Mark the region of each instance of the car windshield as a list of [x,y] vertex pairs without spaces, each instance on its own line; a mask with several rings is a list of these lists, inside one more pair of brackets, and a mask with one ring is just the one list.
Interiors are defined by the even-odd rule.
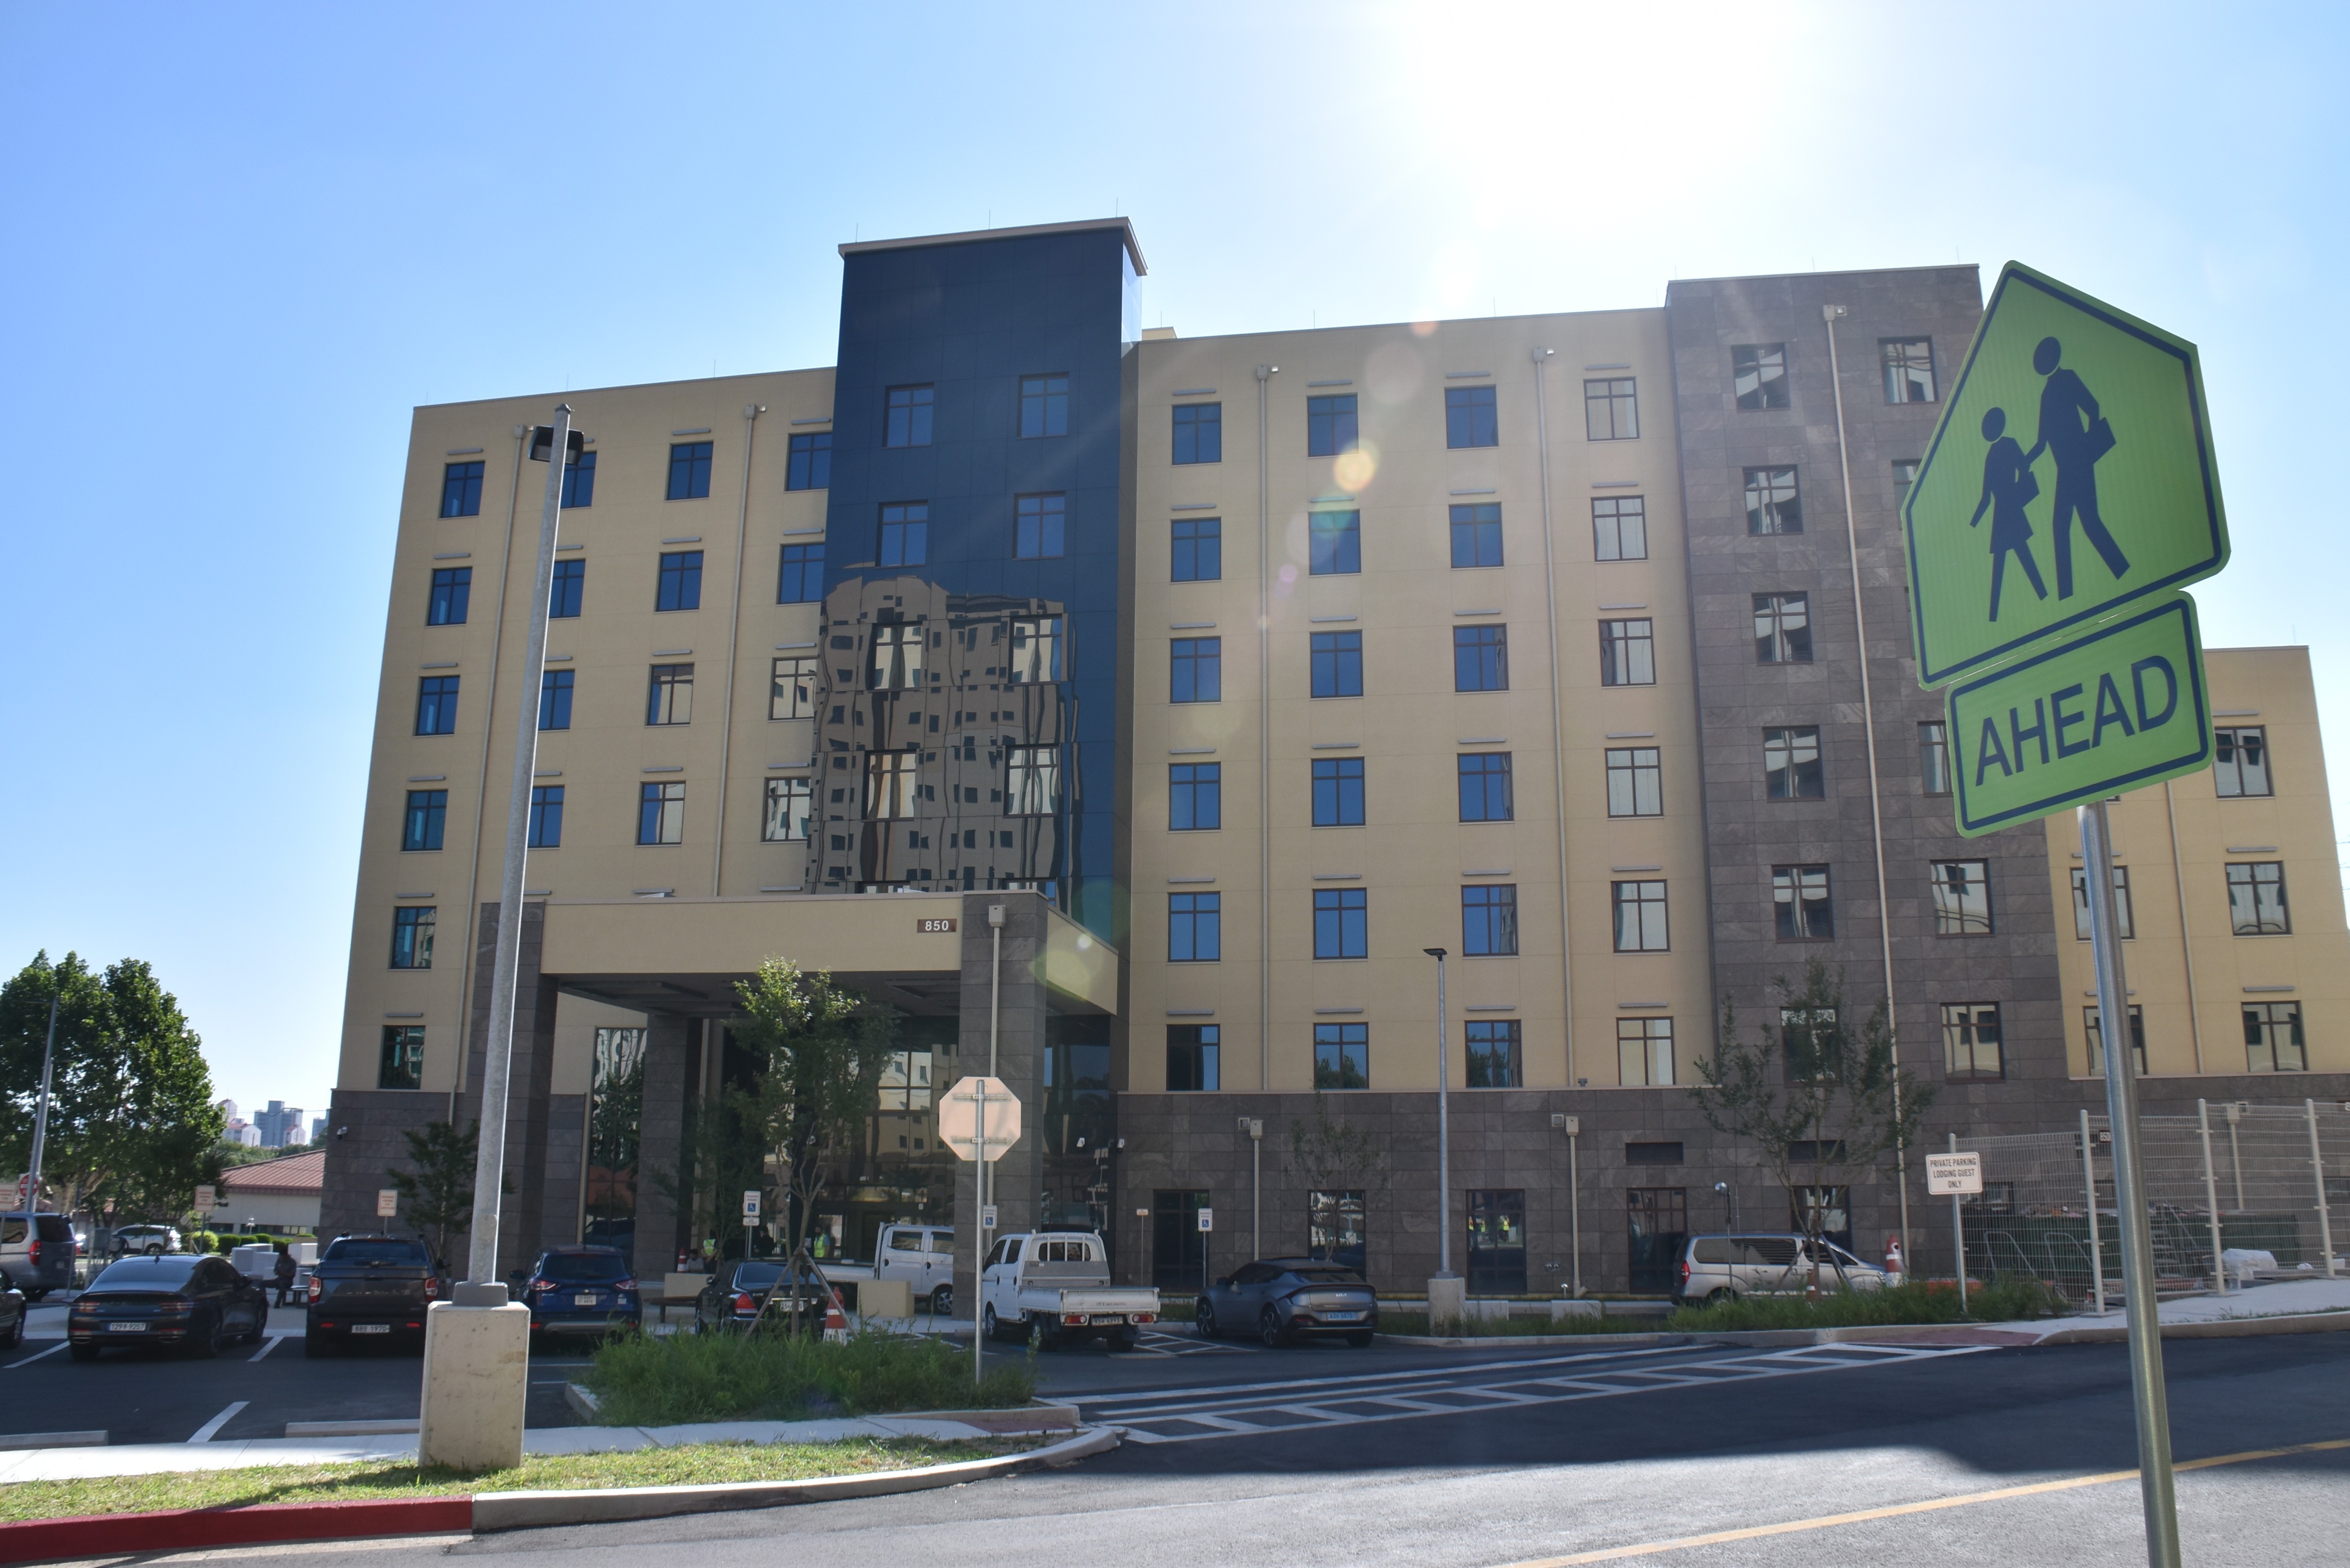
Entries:
[[558,1282],[606,1282],[626,1277],[629,1272],[627,1262],[616,1252],[551,1253],[542,1262],[539,1272],[543,1278]]
[[429,1260],[422,1244],[413,1241],[384,1238],[344,1238],[332,1242],[324,1257],[324,1262],[367,1267],[429,1267]]
[[184,1256],[130,1259],[109,1265],[96,1277],[89,1287],[91,1291],[119,1290],[160,1292],[177,1290],[185,1285],[199,1259]]
[[1360,1276],[1350,1271],[1336,1269],[1301,1269],[1294,1271],[1295,1276],[1305,1284],[1316,1286],[1363,1286],[1366,1282]]

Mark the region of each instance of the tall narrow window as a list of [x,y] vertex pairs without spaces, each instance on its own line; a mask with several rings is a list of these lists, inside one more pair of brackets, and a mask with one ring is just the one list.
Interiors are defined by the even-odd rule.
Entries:
[[1309,517],[1309,575],[1339,575],[1358,574],[1361,570],[1359,513],[1356,511],[1326,511],[1312,513]]
[[884,504],[880,508],[876,563],[882,566],[900,566],[926,565],[929,511],[927,502]]
[[1495,389],[1490,385],[1447,388],[1445,393],[1447,444],[1450,449],[1491,447],[1498,444],[1498,423]]
[[806,719],[815,716],[817,662],[814,657],[775,658],[771,666],[770,720],[774,721]]
[[[2093,1004],[2083,1007],[2090,1076],[2104,1076],[2105,1061],[2100,1009]],[[2143,1006],[2133,1003],[2128,1006],[2128,1029],[2135,1071],[2142,1078],[2147,1072]]]
[[425,1029],[420,1025],[389,1025],[382,1027],[378,1085],[379,1089],[421,1089]]
[[1177,405],[1172,409],[1172,463],[1179,465],[1221,462],[1221,403],[1211,402]]
[[427,624],[432,626],[463,624],[467,620],[472,571],[469,567],[434,569],[432,576],[428,607]]
[[461,678],[455,676],[420,677],[415,732],[420,736],[454,733]]
[[1666,885],[1662,879],[1647,880],[1622,880],[1610,883],[1614,919],[1614,949],[1620,952],[1669,950]]
[[1648,557],[1645,522],[1645,498],[1638,496],[1596,497],[1592,503],[1595,556],[1597,561],[1641,560]]
[[1775,866],[1772,871],[1776,938],[1783,941],[1822,940],[1832,939],[1835,935],[1830,885],[1830,867],[1825,865]]
[[1221,766],[1220,763],[1170,764],[1170,828],[1173,831],[1208,831],[1221,828]]
[[1636,379],[1627,377],[1586,379],[1583,383],[1586,407],[1587,438],[1593,441],[1634,439],[1639,436]]
[[1517,889],[1513,884],[1479,884],[1461,888],[1462,949],[1463,956],[1513,956],[1518,952]]
[[431,969],[438,909],[432,906],[407,906],[395,908],[390,962],[391,969]]
[[1021,380],[1019,433],[1022,438],[1037,438],[1066,435],[1069,428],[1069,378],[1065,374],[1024,377]]
[[1018,496],[1015,501],[1015,558],[1048,558],[1065,555],[1066,497],[1062,492]]
[[1757,662],[1811,662],[1813,658],[1812,626],[1809,618],[1807,595],[1800,593],[1775,593],[1752,595]]
[[566,509],[579,509],[592,506],[597,463],[597,453],[584,451],[571,455],[566,462],[559,504]]
[[1648,685],[1656,683],[1653,622],[1647,618],[1603,619],[1599,624],[1602,686]]
[[1514,1088],[1523,1086],[1522,1065],[1522,1024],[1515,1019],[1468,1020],[1464,1027],[1465,1085],[1473,1088]]
[[789,439],[786,477],[786,490],[796,491],[828,488],[832,441],[832,431],[793,433]]
[[576,677],[571,670],[546,670],[542,672],[538,728],[543,731],[562,731],[571,729],[572,705]]
[[647,846],[674,846],[681,843],[686,785],[681,782],[660,783],[650,782],[640,784],[638,844]]
[[654,726],[687,724],[691,722],[692,704],[693,666],[690,664],[666,664],[650,666],[646,724]]
[[1967,937],[1992,935],[1992,916],[1988,887],[1988,862],[1978,860],[1933,862],[1929,867],[1937,935]]
[[1177,582],[1221,580],[1221,519],[1214,517],[1175,518],[1170,524],[1170,578]]
[[920,752],[909,750],[868,753],[866,805],[868,818],[895,820],[916,816],[920,800]]
[[1220,1088],[1220,1031],[1217,1025],[1168,1025],[1167,1088],[1170,1092],[1217,1092]]
[[437,851],[442,848],[448,791],[440,789],[407,791],[401,846],[402,852]]
[[1504,565],[1501,506],[1495,504],[1452,504],[1450,509],[1451,566],[1456,568],[1499,566]]
[[813,811],[812,780],[806,777],[770,777],[764,781],[762,838],[767,842],[806,841],[810,836],[810,823]]
[[897,621],[876,624],[871,629],[868,684],[868,689],[885,691],[920,691],[923,686],[923,670],[927,635],[923,622]]
[[1513,753],[1460,753],[1456,760],[1460,821],[1466,822],[1492,822],[1513,820]]
[[1170,894],[1169,962],[1210,962],[1221,960],[1221,895],[1213,892]]
[[1790,403],[1784,344],[1735,346],[1731,350],[1735,402],[1738,409],[1746,411],[1789,408]]
[[1004,815],[1052,815],[1059,809],[1062,751],[1055,745],[1006,747],[1006,780]]
[[1825,799],[1825,780],[1817,726],[1767,727],[1762,732],[1766,798],[1773,800]]
[[710,488],[713,445],[711,441],[672,443],[666,498],[671,500],[707,498]]
[[660,557],[656,606],[656,611],[698,610],[702,587],[703,552],[696,551],[663,552]]
[[1947,1080],[1954,1082],[1996,1081],[2004,1077],[2000,1009],[1995,1003],[1941,1004]]
[[1660,750],[1653,747],[1607,748],[1605,753],[1609,816],[1613,817],[1661,815]]
[[1322,889],[1314,891],[1314,955],[1316,960],[1362,959],[1367,957],[1367,892],[1359,888]]
[[1336,456],[1359,450],[1359,434],[1356,396],[1350,394],[1307,398],[1307,456]]
[[2233,935],[2241,936],[2290,934],[2291,929],[2282,862],[2230,863],[2226,869]]
[[1005,670],[1006,680],[1016,684],[1039,684],[1055,682],[1063,677],[1062,640],[1063,620],[1058,617],[1015,617],[1010,622],[1010,661]]
[[1509,687],[1506,627],[1498,625],[1455,627],[1453,633],[1456,691],[1505,691]]
[[1367,1089],[1367,1024],[1357,1023],[1326,1023],[1314,1025],[1315,1065],[1315,1089],[1318,1090]]
[[1362,826],[1365,821],[1365,764],[1361,758],[1319,758],[1312,760],[1313,826]]
[[1879,344],[1886,400],[1888,404],[1926,403],[1936,401],[1936,383],[1930,337],[1881,339]]
[[816,602],[822,598],[824,570],[824,545],[820,543],[808,544],[789,544],[781,545],[777,600],[778,604]]
[[1744,504],[1751,535],[1793,535],[1804,532],[1796,468],[1790,466],[1744,469]]
[[1951,794],[1951,761],[1947,721],[1921,722],[1918,726],[1918,748],[1922,794],[1929,795],[1946,795]]
[[534,849],[559,847],[561,843],[565,797],[565,785],[535,785],[532,790],[526,829],[527,846]]
[[444,518],[479,515],[485,464],[480,461],[448,462],[444,467],[444,483],[440,515]]
[[1667,1017],[1620,1017],[1617,1022],[1620,1084],[1627,1086],[1674,1084],[1675,1074],[1673,1021]]
[[2242,1016],[2250,1072],[2296,1072],[2308,1070],[2301,1006],[2295,1002],[2242,1004]]
[[1170,639],[1170,701],[1175,703],[1212,702],[1221,701],[1221,638],[1184,638]]
[[[2092,937],[2088,877],[2085,867],[2076,867],[2071,869],[2070,877],[2077,940],[2089,940]],[[2116,915],[2119,937],[2125,940],[2135,938],[2134,917],[2129,889],[2128,867],[2114,867]]]
[[1363,692],[1362,634],[1358,631],[1310,633],[1311,693],[1314,698],[1362,696]]
[[929,384],[889,388],[885,399],[885,447],[927,446],[931,443],[935,389]]
[[2264,727],[2219,727],[2215,731],[2215,792],[2223,798],[2269,796],[2272,792]]
[[580,617],[584,592],[585,561],[574,559],[555,562],[549,611],[550,618],[573,618]]

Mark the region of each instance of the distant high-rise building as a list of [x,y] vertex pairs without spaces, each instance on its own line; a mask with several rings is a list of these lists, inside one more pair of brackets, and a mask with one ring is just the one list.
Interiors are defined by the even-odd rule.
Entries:
[[312,1118],[309,1127],[309,1142],[314,1145],[318,1143],[323,1139],[327,1126],[327,1117],[323,1115]]
[[259,1132],[261,1147],[279,1148],[300,1138],[305,1113],[300,1107],[286,1106],[283,1101],[271,1100],[265,1109],[254,1116],[254,1124]]
[[224,1099],[217,1103],[227,1122],[231,1124],[242,1124],[244,1120],[239,1104],[233,1099]]

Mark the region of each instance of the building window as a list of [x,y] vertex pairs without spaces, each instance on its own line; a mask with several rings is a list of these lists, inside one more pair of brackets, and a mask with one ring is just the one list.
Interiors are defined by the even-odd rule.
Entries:
[[438,909],[432,906],[409,906],[395,909],[392,931],[390,967],[395,969],[426,970],[432,968],[432,950]]
[[1999,1006],[1990,1003],[1945,1003],[1940,1007],[1945,1054],[1946,1079],[1952,1082],[1995,1081],[2004,1077]]
[[1988,888],[1988,862],[1978,860],[1933,862],[1929,867],[1937,935],[1967,937],[1992,935],[1991,909]]
[[889,388],[886,394],[885,447],[927,446],[931,443],[934,388],[929,384]]
[[1813,659],[1812,628],[1809,621],[1807,595],[1798,592],[1752,595],[1757,660],[1762,663],[1788,662],[1810,662]]
[[1635,379],[1627,377],[1584,380],[1588,439],[1595,441],[1635,439],[1639,436]]
[[431,676],[420,678],[415,732],[418,735],[451,734],[455,732],[460,680],[458,676]]
[[1767,798],[1773,800],[1825,799],[1825,784],[1817,726],[1770,727],[1762,731]]
[[1316,889],[1314,893],[1314,955],[1316,960],[1362,959],[1367,957],[1367,892],[1360,888]]
[[1177,465],[1221,462],[1221,402],[1176,405],[1172,410],[1172,462]]
[[479,515],[480,512],[484,466],[482,461],[448,462],[444,468],[444,483],[440,515],[444,518]]
[[1658,880],[1617,880],[1611,884],[1615,951],[1625,952],[1669,950],[1669,928],[1665,881]]
[[1004,815],[1051,815],[1058,810],[1061,776],[1061,750],[1057,745],[1013,746],[1006,749],[1006,779]]
[[575,618],[580,616],[584,591],[585,561],[581,560],[562,560],[555,563],[551,587],[549,618]]
[[818,661],[813,657],[791,657],[773,659],[771,669],[770,721],[807,719],[815,715]]
[[1307,399],[1307,456],[1335,456],[1357,451],[1360,447],[1356,396],[1348,394]]
[[592,452],[582,452],[567,458],[561,487],[560,504],[563,509],[579,509],[592,506],[598,455]]
[[1453,633],[1456,691],[1506,691],[1509,685],[1506,633],[1505,625],[1456,627]]
[[692,702],[693,666],[690,664],[666,664],[650,666],[646,724],[650,725],[681,725],[691,722]]
[[560,846],[564,815],[565,785],[535,786],[532,790],[526,829],[526,843],[528,848],[553,848]]
[[2273,794],[2263,727],[2220,727],[2215,730],[2215,783],[2217,794],[2222,798],[2265,796]]
[[1314,1027],[1314,1087],[1318,1090],[1367,1089],[1367,1024],[1357,1023],[1316,1023]]
[[1212,892],[1169,894],[1169,962],[1208,962],[1221,960],[1221,894]]
[[1916,481],[1921,460],[1895,460],[1891,464],[1894,496],[1894,507],[1897,516],[1906,505],[1910,491]]
[[[2090,1076],[2101,1076],[2106,1073],[2100,1008],[2093,1004],[2083,1008]],[[2135,1071],[2140,1077],[2147,1073],[2143,1009],[2140,1004],[2130,1004],[2127,1009],[2129,1031]]]
[[1750,535],[1802,534],[1803,526],[1796,468],[1791,466],[1746,468],[1743,472],[1744,501]]
[[764,782],[762,840],[768,842],[804,841],[809,839],[813,803],[812,780],[806,777],[768,777]]
[[1482,884],[1464,887],[1461,890],[1462,950],[1463,956],[1515,956],[1518,951],[1518,934],[1516,888],[1514,885]]
[[1736,407],[1741,410],[1751,411],[1790,407],[1785,346],[1782,344],[1735,346],[1731,349]]
[[1205,831],[1221,829],[1221,763],[1170,764],[1170,829],[1175,831]]
[[1309,575],[1348,575],[1361,572],[1359,513],[1355,511],[1327,511],[1312,513],[1309,517]]
[[538,728],[543,731],[563,731],[571,728],[572,704],[576,677],[571,670],[546,670],[542,672]]
[[378,1085],[379,1089],[421,1089],[422,1060],[425,1029],[418,1025],[389,1025],[382,1027]]
[[1068,376],[1063,374],[1024,377],[1021,379],[1019,435],[1024,439],[1062,436],[1068,434]]
[[696,551],[662,552],[660,560],[656,606],[656,611],[698,610],[702,587],[703,552]]
[[832,431],[793,433],[789,438],[786,480],[786,491],[826,489],[829,486],[829,470],[832,449]]
[[1212,517],[1174,519],[1170,525],[1171,580],[1178,582],[1221,580],[1221,518]]
[[463,624],[467,618],[472,572],[470,567],[437,568],[432,572],[427,622],[430,626]]
[[1783,941],[1825,940],[1835,937],[1829,867],[1824,865],[1775,866],[1773,870],[1775,929],[1777,940]]
[[2306,1049],[2300,1004],[2294,1002],[2242,1004],[2242,1012],[2249,1072],[2296,1072],[2307,1070]]
[[1220,1033],[1218,1025],[1168,1025],[1167,1088],[1170,1092],[1217,1092],[1220,1088]]
[[883,566],[909,566],[927,564],[928,503],[915,502],[883,504],[880,508],[879,532],[877,551],[877,565]]
[[1311,633],[1311,693],[1314,698],[1362,696],[1363,689],[1362,634],[1357,631]]
[[1467,1292],[1479,1296],[1523,1294],[1527,1289],[1525,1207],[1523,1189],[1471,1189],[1468,1192]]
[[1605,754],[1609,816],[1661,816],[1660,751],[1654,747],[1607,748]]
[[1523,1086],[1522,1069],[1522,1026],[1519,1020],[1469,1020],[1465,1026],[1465,1083],[1469,1088],[1514,1088]]
[[1015,500],[1015,558],[1050,558],[1062,556],[1065,553],[1066,496],[1063,493],[1020,495]]
[[1850,1210],[1850,1188],[1844,1185],[1816,1186],[1807,1184],[1790,1189],[1790,1231],[1815,1235],[1849,1251],[1853,1246]]
[[1513,821],[1513,754],[1508,753],[1459,754],[1456,760],[1460,821],[1465,822]]
[[1601,683],[1604,687],[1655,684],[1653,622],[1648,618],[1603,619],[1599,624],[1601,660]]
[[868,818],[896,820],[916,816],[920,799],[919,751],[872,752],[868,757],[866,815]]
[[1361,1275],[1367,1272],[1367,1190],[1349,1189],[1311,1189],[1308,1195],[1308,1256],[1313,1261],[1336,1262]]
[[822,598],[825,553],[823,543],[788,545],[781,545],[777,600],[778,604],[816,602]]
[[675,442],[670,448],[671,457],[666,498],[670,501],[705,498],[709,495],[713,443],[707,441]]
[[1221,701],[1221,638],[1184,638],[1171,639],[1170,701],[1175,703],[1212,702]]
[[442,847],[447,800],[447,790],[411,790],[406,793],[406,808],[404,816],[401,848],[405,852],[439,850]]
[[1061,655],[1062,619],[1058,617],[1024,617],[1011,619],[1010,660],[1005,671],[1007,680],[1014,684],[1046,684],[1061,680],[1063,672]]
[[[2088,941],[2092,937],[2087,874],[2085,867],[2071,867],[2070,877],[2077,939]],[[2126,940],[2135,938],[2134,917],[2126,867],[2115,867],[2114,871],[2116,912],[2119,936]]]
[[1886,401],[1890,404],[1935,402],[1936,386],[1930,337],[1881,339],[1880,348]]
[[1596,561],[1638,560],[1648,558],[1644,498],[1639,496],[1597,497],[1591,502]]
[[2290,934],[2291,929],[2282,863],[2279,862],[2230,863],[2226,867],[2232,929],[2236,936]]
[[1929,795],[1949,795],[1951,792],[1950,752],[1947,721],[1922,722],[1917,726],[1922,794]]
[[1319,758],[1312,761],[1313,826],[1362,826],[1365,821],[1365,764],[1361,758]]
[[1504,564],[1500,505],[1496,504],[1453,504],[1450,508],[1451,566],[1456,568],[1498,566]]
[[1625,1086],[1668,1085],[1675,1083],[1673,1022],[1669,1017],[1626,1017],[1617,1020],[1620,1084]]
[[1447,446],[1453,449],[1491,447],[1498,445],[1498,427],[1495,389],[1490,385],[1447,388],[1445,394]]
[[681,844],[686,785],[681,782],[661,783],[648,782],[640,784],[638,844],[641,846]]

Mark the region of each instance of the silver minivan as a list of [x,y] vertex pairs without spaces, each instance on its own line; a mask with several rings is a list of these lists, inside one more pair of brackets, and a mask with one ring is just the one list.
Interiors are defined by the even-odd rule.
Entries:
[[1823,1289],[1877,1290],[1887,1283],[1885,1272],[1829,1241],[1810,1242],[1796,1233],[1740,1233],[1689,1237],[1684,1246],[1672,1294],[1677,1303],[1711,1303],[1750,1295],[1800,1295],[1809,1288],[1814,1267],[1806,1246],[1817,1245],[1820,1282]]
[[47,1212],[0,1212],[0,1287],[14,1286],[30,1301],[38,1302],[52,1290],[71,1289],[76,1282],[77,1243],[68,1216]]

